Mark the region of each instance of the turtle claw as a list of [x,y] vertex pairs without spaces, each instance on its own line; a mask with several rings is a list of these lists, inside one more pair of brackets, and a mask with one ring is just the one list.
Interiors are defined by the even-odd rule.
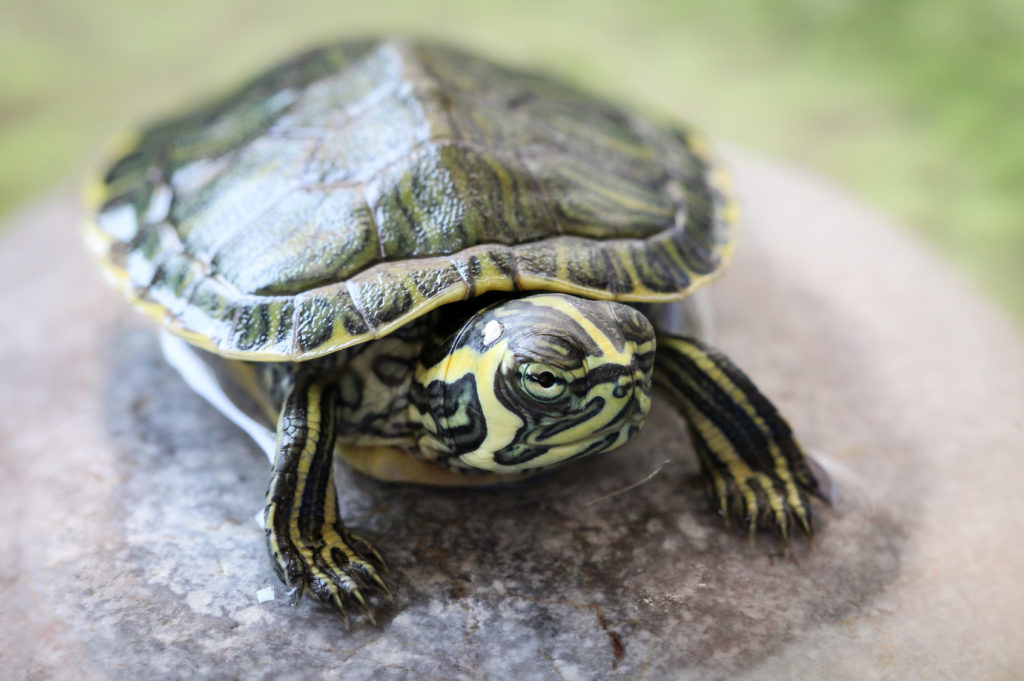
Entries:
[[347,629],[350,625],[350,609],[357,606],[372,624],[378,624],[370,600],[378,593],[391,602],[394,598],[381,573],[386,570],[380,556],[367,541],[343,531],[326,532],[315,540],[311,538],[294,538],[298,541],[278,542],[278,550],[271,555],[280,577],[296,594],[295,603],[307,589],[320,601],[335,608],[345,619]]
[[394,595],[393,593],[384,580],[378,572],[374,572],[369,576],[375,587],[379,589],[384,598],[390,602],[394,603]]
[[747,529],[752,544],[759,529],[775,529],[784,551],[788,555],[794,525],[798,525],[807,537],[813,537],[810,509],[807,497],[802,490],[787,489],[782,480],[777,480],[767,474],[750,471],[749,475],[733,477],[716,472],[711,473],[711,495],[717,511],[723,518],[728,527],[734,519]]
[[[357,587],[350,595],[360,606],[368,620],[376,627],[377,622],[372,609],[367,603],[360,590]],[[347,630],[351,628],[350,615],[343,599],[339,593],[332,593],[330,601],[342,615],[345,621],[345,625]]]
[[286,593],[287,603],[293,607],[297,607],[301,600],[303,592],[303,588],[297,585],[289,588]]

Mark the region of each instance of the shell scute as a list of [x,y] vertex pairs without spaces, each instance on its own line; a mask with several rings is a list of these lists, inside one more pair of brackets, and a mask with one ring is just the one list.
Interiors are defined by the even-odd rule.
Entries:
[[252,225],[287,196],[302,185],[301,168],[311,145],[309,141],[262,138],[234,155],[234,159],[198,190],[188,193],[177,192],[170,210],[171,219],[186,246],[194,253],[209,261],[213,259],[241,233],[250,229]]
[[349,187],[340,187],[329,190],[303,188],[292,191],[248,229],[240,231],[229,248],[221,250],[211,264],[220,275],[243,291],[257,295],[293,295],[344,279],[379,261],[381,256],[376,226],[362,193]]
[[513,244],[543,238],[552,232],[551,218],[543,199],[533,188],[527,170],[513,161],[499,161],[491,155],[453,143],[439,143],[422,149],[409,164],[384,173],[369,186],[369,196],[381,234],[382,251],[387,261],[454,253],[482,243]]
[[292,340],[291,327],[294,316],[294,300],[290,298],[276,298],[263,300],[240,310],[234,321],[229,342],[231,347],[243,352],[256,348],[268,347],[282,353],[289,352]]

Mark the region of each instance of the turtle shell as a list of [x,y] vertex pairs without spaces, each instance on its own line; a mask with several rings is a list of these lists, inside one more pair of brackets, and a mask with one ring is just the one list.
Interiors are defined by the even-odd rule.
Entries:
[[549,290],[623,301],[680,300],[722,268],[731,250],[733,214],[726,175],[713,163],[706,141],[693,132],[664,126],[546,77],[510,70],[447,48],[393,39],[385,42],[345,42],[312,51],[269,71],[237,91],[193,113],[155,124],[138,135],[93,191],[96,209],[85,233],[113,279],[130,298],[175,333],[221,355],[253,360],[306,360],[382,336],[434,308],[491,291]]

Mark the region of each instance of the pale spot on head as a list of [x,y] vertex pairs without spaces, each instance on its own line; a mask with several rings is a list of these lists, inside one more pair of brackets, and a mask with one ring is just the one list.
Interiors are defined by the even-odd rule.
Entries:
[[144,217],[147,224],[155,224],[163,221],[167,219],[173,200],[173,193],[170,187],[165,184],[159,184],[153,191],[150,198],[150,202]]
[[483,330],[483,340],[486,345],[490,345],[500,337],[503,331],[503,326],[498,320],[490,320],[485,326]]

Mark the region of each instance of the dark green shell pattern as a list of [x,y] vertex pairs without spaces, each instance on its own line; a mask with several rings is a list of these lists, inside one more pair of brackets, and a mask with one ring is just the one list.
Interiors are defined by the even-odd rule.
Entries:
[[665,127],[552,80],[506,69],[455,51],[409,41],[345,42],[305,54],[268,72],[231,95],[193,113],[147,128],[105,175],[97,192],[97,213],[86,234],[114,280],[142,308],[189,341],[223,355],[254,360],[304,360],[382,336],[433,308],[490,291],[549,290],[623,301],[662,301],[682,298],[721,269],[732,248],[732,207],[726,175],[713,163],[705,140],[694,133]]

